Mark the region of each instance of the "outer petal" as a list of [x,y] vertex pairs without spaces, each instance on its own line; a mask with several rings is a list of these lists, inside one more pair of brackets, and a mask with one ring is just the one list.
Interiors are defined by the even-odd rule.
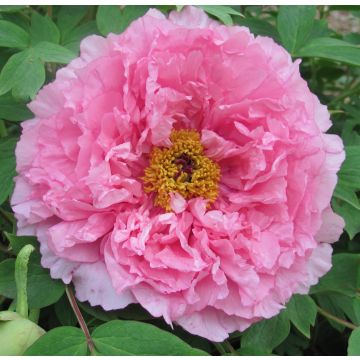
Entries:
[[228,334],[236,330],[243,331],[251,325],[251,321],[244,319],[229,316],[219,311],[209,308],[208,308],[200,312],[183,316],[177,320],[178,324],[191,333],[200,336],[204,337],[211,341],[218,342],[224,341],[228,336]]
[[213,26],[220,26],[217,22],[209,18],[203,10],[197,7],[190,6],[186,6],[181,12],[172,11],[169,16],[169,20],[175,24],[183,27],[192,28],[205,28]]
[[75,285],[76,295],[80,301],[88,301],[93,306],[101,305],[106,311],[117,309],[121,309],[132,303],[136,302],[130,290],[123,291],[121,294],[117,294],[112,285],[109,275],[103,262],[101,261],[91,264],[82,264],[73,272],[73,281]]
[[337,241],[342,233],[345,225],[344,219],[335,213],[334,213],[330,206],[322,212],[322,224],[320,229],[316,235],[316,240],[320,243],[332,243]]

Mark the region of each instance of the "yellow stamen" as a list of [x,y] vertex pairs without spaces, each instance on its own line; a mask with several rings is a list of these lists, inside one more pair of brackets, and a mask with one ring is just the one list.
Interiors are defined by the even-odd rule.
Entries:
[[200,141],[200,136],[198,132],[194,130],[173,130],[170,136],[172,144],[171,148],[162,148],[156,147],[152,150],[150,164],[145,170],[145,176],[143,177],[145,193],[156,192],[155,205],[160,206],[169,212],[171,210],[170,201],[170,193],[178,193],[186,199],[190,199],[196,197],[202,197],[211,203],[216,200],[218,193],[218,184],[220,177],[220,166],[214,162],[203,154],[204,149]]

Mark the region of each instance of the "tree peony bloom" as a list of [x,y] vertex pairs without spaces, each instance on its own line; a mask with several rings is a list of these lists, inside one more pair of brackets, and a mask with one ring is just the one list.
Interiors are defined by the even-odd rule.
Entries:
[[290,55],[270,38],[252,35],[246,27],[228,27],[209,19],[203,11],[194,7],[185,7],[182,12],[172,12],[168,18],[154,9],[136,21],[121,35],[110,34],[107,38],[91,35],[82,41],[80,57],[57,72],[56,80],[43,88],[29,106],[36,117],[23,123],[23,132],[16,149],[18,177],[11,202],[18,221],[18,235],[36,235],[41,245],[42,265],[49,269],[53,278],[74,284],[77,298],[108,310],[125,308],[129,303],[138,303],[156,317],[162,316],[168,324],[176,323],[191,333],[216,341],[223,341],[234,330],[242,331],[255,322],[278,314],[293,293],[306,293],[331,266],[331,243],[337,240],[344,226],[343,220],[331,210],[330,201],[337,179],[337,173],[344,158],[343,144],[338,136],[324,133],[331,125],[328,111],[311,92],[299,73],[299,60],[292,62]]

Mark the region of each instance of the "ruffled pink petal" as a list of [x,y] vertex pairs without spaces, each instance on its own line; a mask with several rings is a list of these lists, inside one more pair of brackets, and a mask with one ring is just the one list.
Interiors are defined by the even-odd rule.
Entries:
[[330,206],[322,212],[322,224],[316,236],[316,240],[320,243],[332,243],[337,241],[342,233],[345,226],[345,223],[342,217],[334,213]]
[[173,11],[169,14],[169,20],[173,23],[182,27],[193,28],[206,28],[210,26],[219,26],[219,24],[213,20],[210,19],[203,10],[197,7],[191,6],[185,6],[181,12]]
[[121,309],[132,303],[136,302],[130,290],[123,291],[118,295],[112,285],[109,275],[103,262],[100,261],[92,264],[82,264],[73,272],[72,279],[75,285],[76,297],[81,301],[88,301],[93,306],[101,305],[106,311],[117,309]]
[[187,205],[186,201],[182,196],[177,193],[171,193],[170,196],[170,205],[173,211],[177,214],[181,213],[182,212],[185,210]]
[[200,312],[189,315],[182,316],[181,318],[177,319],[177,323],[183,327],[186,330],[193,334],[204,337],[211,341],[218,342],[224,341],[228,336],[228,334],[236,330],[243,331],[251,325],[251,321],[244,319],[229,316],[216,310],[208,308]]

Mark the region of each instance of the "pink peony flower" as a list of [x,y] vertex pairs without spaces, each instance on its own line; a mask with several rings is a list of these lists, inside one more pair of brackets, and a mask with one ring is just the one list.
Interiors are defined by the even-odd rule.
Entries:
[[81,44],[81,56],[57,72],[56,80],[43,88],[29,106],[36,117],[23,123],[23,132],[16,150],[18,175],[11,204],[18,219],[18,235],[36,235],[41,243],[42,265],[50,270],[52,277],[75,285],[77,298],[108,310],[124,308],[131,303],[139,303],[154,316],[163,317],[168,324],[177,323],[191,333],[216,341],[223,341],[233,331],[246,329],[254,322],[277,315],[293,293],[306,293],[331,266],[331,243],[337,240],[344,226],[343,220],[331,210],[330,201],[337,179],[337,173],[344,158],[343,144],[338,136],[324,133],[331,125],[328,111],[310,91],[299,73],[299,60],[292,62],[290,55],[270,38],[252,35],[246,27],[228,27],[211,20],[199,8],[187,7],[180,13],[172,12],[168,18],[155,9],[136,21],[121,35],[89,36]]

